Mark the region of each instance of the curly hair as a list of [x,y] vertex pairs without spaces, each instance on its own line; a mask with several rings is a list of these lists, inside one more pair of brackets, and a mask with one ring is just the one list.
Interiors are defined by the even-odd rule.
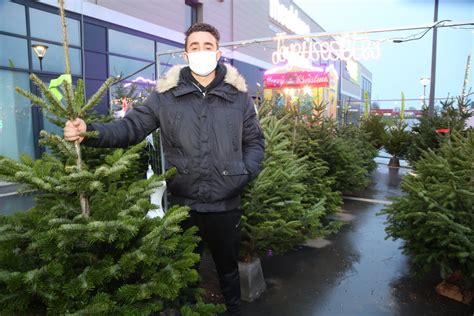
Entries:
[[191,26],[186,30],[185,35],[185,49],[187,49],[188,39],[188,38],[192,33],[197,32],[207,32],[212,34],[216,40],[217,46],[218,47],[219,47],[219,43],[220,37],[219,31],[213,26],[209,24],[205,23],[196,23]]

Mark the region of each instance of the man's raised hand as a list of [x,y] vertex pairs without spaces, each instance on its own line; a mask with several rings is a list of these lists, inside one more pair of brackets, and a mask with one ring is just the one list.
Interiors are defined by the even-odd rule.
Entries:
[[64,138],[68,141],[73,142],[77,140],[81,143],[84,138],[85,137],[80,136],[80,134],[86,132],[87,128],[86,124],[82,119],[78,118],[77,118],[72,121],[68,120],[65,125],[64,129]]

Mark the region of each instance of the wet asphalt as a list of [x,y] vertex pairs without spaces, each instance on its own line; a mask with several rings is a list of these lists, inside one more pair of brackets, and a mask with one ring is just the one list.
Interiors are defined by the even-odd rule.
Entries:
[[[372,184],[363,192],[344,199],[342,218],[349,222],[337,233],[322,240],[315,240],[284,255],[262,258],[262,267],[268,289],[254,302],[243,304],[243,315],[250,316],[273,315],[277,316],[338,315],[474,315],[474,308],[441,296],[435,292],[435,287],[440,281],[439,275],[435,272],[421,279],[410,276],[410,259],[401,253],[400,247],[403,242],[385,239],[384,222],[386,216],[376,215],[385,206],[384,202],[402,194],[400,187],[401,177],[410,170],[406,168],[389,169],[383,159],[372,175]],[[376,201],[355,200],[353,199],[368,199]]]

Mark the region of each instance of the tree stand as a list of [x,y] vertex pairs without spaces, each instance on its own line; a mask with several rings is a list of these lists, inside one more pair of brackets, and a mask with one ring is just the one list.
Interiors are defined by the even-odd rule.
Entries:
[[260,259],[258,258],[254,258],[249,262],[239,262],[239,268],[241,291],[241,299],[248,302],[252,302],[257,298],[265,291],[266,287],[265,281],[263,275]]

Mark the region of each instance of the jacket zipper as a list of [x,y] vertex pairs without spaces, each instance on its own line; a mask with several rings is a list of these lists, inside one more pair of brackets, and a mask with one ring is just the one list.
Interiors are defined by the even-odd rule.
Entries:
[[196,87],[197,87],[199,91],[200,91],[204,98],[206,95],[206,91],[204,91],[198,86],[200,85],[198,85],[193,82],[192,84]]
[[182,113],[178,112],[177,112],[174,119],[172,128],[171,132],[172,136],[171,138],[173,146],[174,147],[180,147],[179,138],[179,130],[181,125],[182,117]]
[[[236,131],[231,119],[229,118],[228,117],[227,123],[227,127],[230,135],[232,147],[234,151],[238,151]],[[203,91],[198,85],[193,82],[193,84],[201,93],[203,95],[203,99],[205,99],[206,95],[206,91]]]

